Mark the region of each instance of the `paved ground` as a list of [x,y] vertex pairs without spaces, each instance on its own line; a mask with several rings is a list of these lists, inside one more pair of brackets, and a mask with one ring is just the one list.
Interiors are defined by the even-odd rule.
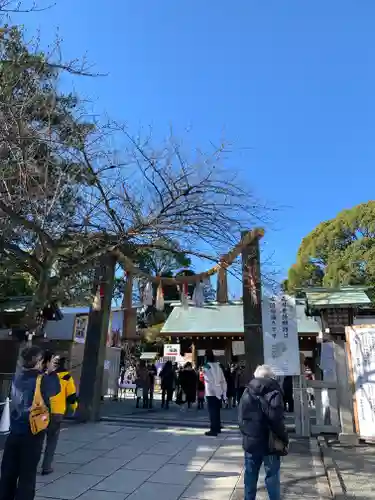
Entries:
[[[102,417],[109,418],[122,418],[134,420],[135,417],[141,419],[164,421],[168,423],[175,422],[187,421],[191,420],[197,423],[207,424],[208,418],[208,413],[206,407],[202,410],[198,410],[195,406],[189,410],[185,407],[182,408],[175,403],[171,403],[169,410],[161,409],[161,402],[158,400],[154,401],[153,408],[151,409],[136,408],[134,400],[130,399],[114,401],[107,400],[102,403]],[[234,425],[237,423],[237,409],[224,409],[221,411],[223,422]]]
[[[209,500],[243,500],[243,455],[240,438],[237,432],[225,431],[220,438],[206,438],[202,429],[182,428],[154,429],[124,427],[103,423],[82,425],[72,424],[62,431],[56,458],[55,471],[51,476],[38,476],[36,500],[56,499],[73,500],[149,500],[157,498],[164,500],[192,499]],[[298,500],[303,496],[308,500],[329,500],[329,494],[323,468],[316,455],[313,440],[292,440],[290,455],[284,459],[282,467],[282,481],[283,499]],[[264,500],[268,497],[260,480],[258,499]]]
[[375,446],[367,445],[362,445],[354,447],[341,446],[333,441],[329,446],[324,448],[326,466],[329,470],[329,475],[332,485],[333,492],[339,498],[362,500],[375,500]]
[[[133,423],[135,418],[138,423],[144,423],[150,425],[156,424],[175,425],[181,425],[197,427],[206,427],[208,423],[208,414],[206,406],[203,410],[197,410],[196,406],[190,409],[180,407],[174,403],[171,403],[169,410],[162,409],[160,399],[157,395],[152,409],[135,408],[135,399],[129,398],[117,401],[105,400],[102,405],[102,418],[129,423]],[[229,426],[237,426],[237,409],[222,409],[221,414],[223,424]],[[288,426],[292,427],[294,423],[294,416],[287,414],[286,417]]]

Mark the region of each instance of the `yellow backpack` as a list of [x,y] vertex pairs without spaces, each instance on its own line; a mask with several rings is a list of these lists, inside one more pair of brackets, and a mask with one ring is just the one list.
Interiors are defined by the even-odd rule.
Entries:
[[31,408],[30,407],[29,421],[32,434],[36,435],[37,434],[43,431],[48,427],[50,419],[50,415],[49,410],[44,401],[41,391],[41,383],[42,377],[40,374],[37,378],[34,396]]

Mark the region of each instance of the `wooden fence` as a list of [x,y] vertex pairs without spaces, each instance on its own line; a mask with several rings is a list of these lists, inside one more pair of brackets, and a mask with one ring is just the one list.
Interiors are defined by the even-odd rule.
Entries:
[[307,437],[323,434],[340,434],[340,429],[339,408],[337,394],[337,384],[333,382],[329,382],[316,380],[312,381],[307,380],[303,377],[294,377],[295,424],[296,435]]

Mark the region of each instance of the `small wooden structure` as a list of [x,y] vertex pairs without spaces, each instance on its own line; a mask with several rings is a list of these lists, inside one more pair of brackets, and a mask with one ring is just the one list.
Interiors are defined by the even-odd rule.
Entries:
[[[100,400],[99,395],[102,384],[105,355],[105,341],[107,333],[114,281],[115,267],[118,262],[123,266],[127,276],[126,297],[124,297],[125,304],[130,304],[130,298],[132,277],[137,276],[145,279],[154,284],[171,285],[177,285],[182,289],[191,284],[201,282],[217,273],[220,293],[219,302],[225,302],[227,292],[225,285],[226,270],[242,252],[243,260],[243,275],[246,279],[243,297],[248,307],[244,308],[244,328],[248,343],[253,345],[252,351],[248,351],[246,359],[248,367],[259,364],[263,358],[262,338],[259,334],[261,327],[260,300],[252,300],[260,297],[260,283],[259,240],[264,236],[264,229],[258,228],[251,231],[244,232],[239,243],[231,250],[220,258],[217,264],[205,272],[192,276],[178,276],[174,278],[159,276],[152,276],[142,271],[125,255],[116,247],[107,255],[102,258],[100,264],[96,270],[93,288],[94,300],[90,311],[87,336],[85,346],[81,380],[80,404],[78,414],[81,421],[96,420],[100,417]],[[255,251],[247,251],[253,247]]]
[[[221,303],[217,301],[204,304],[201,308],[191,303],[185,307],[179,303],[173,304],[174,308],[161,331],[161,335],[171,338],[171,343],[180,343],[182,355],[188,352],[192,353],[194,363],[198,366],[203,364],[206,349],[212,349],[220,363],[227,364],[233,360],[238,361],[245,358],[244,344],[243,301],[232,301]],[[233,354],[240,348],[241,355]]]
[[[347,346],[345,340],[345,328],[354,324],[357,318],[362,316],[361,312],[373,308],[370,298],[363,287],[347,287],[337,289],[309,288],[303,290],[306,300],[306,308],[307,314],[320,319],[322,330],[318,340],[322,343],[331,342],[333,346],[334,358],[335,382],[322,380],[308,381],[301,378],[299,383],[296,379],[295,395],[298,401],[297,405],[296,426],[301,434],[307,436],[312,434],[327,433],[337,433],[341,442],[348,444],[356,444],[358,440],[353,424],[354,419],[352,389],[349,377]],[[325,418],[322,405],[322,396],[324,392],[329,401],[329,422]],[[313,413],[308,404],[308,390],[313,390],[315,398],[315,408]],[[318,345],[315,354],[316,362],[320,354],[320,349]]]
[[[323,434],[328,434],[341,435],[341,428],[339,416],[339,407],[337,395],[337,383],[333,382],[326,382],[319,380],[306,380],[303,376],[293,377],[294,393],[295,421],[295,430],[297,435],[307,437]],[[329,406],[328,419],[324,411],[323,402],[323,396],[326,392],[326,397],[329,401]],[[311,395],[313,395],[314,403],[311,405]]]

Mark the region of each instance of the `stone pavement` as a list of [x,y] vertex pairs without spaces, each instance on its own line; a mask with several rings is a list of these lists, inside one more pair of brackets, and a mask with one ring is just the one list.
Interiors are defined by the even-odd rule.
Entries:
[[[139,428],[113,425],[101,422],[96,424],[72,424],[62,430],[55,466],[55,472],[49,476],[37,476],[37,500],[149,500],[157,498],[163,500],[192,499],[209,500],[243,500],[243,454],[240,437],[237,431],[225,430],[219,438],[204,437],[204,430],[195,428]],[[283,499],[298,500],[303,496],[308,500],[326,500],[330,498],[325,475],[312,441],[300,439],[291,441],[291,451],[282,464],[282,481]],[[259,500],[267,498],[261,477],[259,484]]]
[[[206,406],[203,410],[197,410],[196,405],[189,409],[180,407],[174,403],[171,403],[169,410],[162,409],[159,395],[156,395],[155,401],[152,409],[135,408],[135,400],[131,397],[117,401],[112,401],[107,399],[102,403],[101,414],[102,418],[106,420],[130,424],[136,419],[138,423],[142,422],[151,426],[155,424],[174,425],[182,425],[196,427],[207,427],[209,419]],[[238,426],[237,409],[223,409],[221,412],[222,423],[227,426]],[[294,416],[290,414],[286,414],[286,420],[289,430],[292,430],[294,423]]]
[[365,445],[365,444],[353,447],[343,446],[334,441],[329,441],[319,438],[322,448],[326,470],[330,481],[330,484],[334,498],[338,499],[375,500],[375,445]]

